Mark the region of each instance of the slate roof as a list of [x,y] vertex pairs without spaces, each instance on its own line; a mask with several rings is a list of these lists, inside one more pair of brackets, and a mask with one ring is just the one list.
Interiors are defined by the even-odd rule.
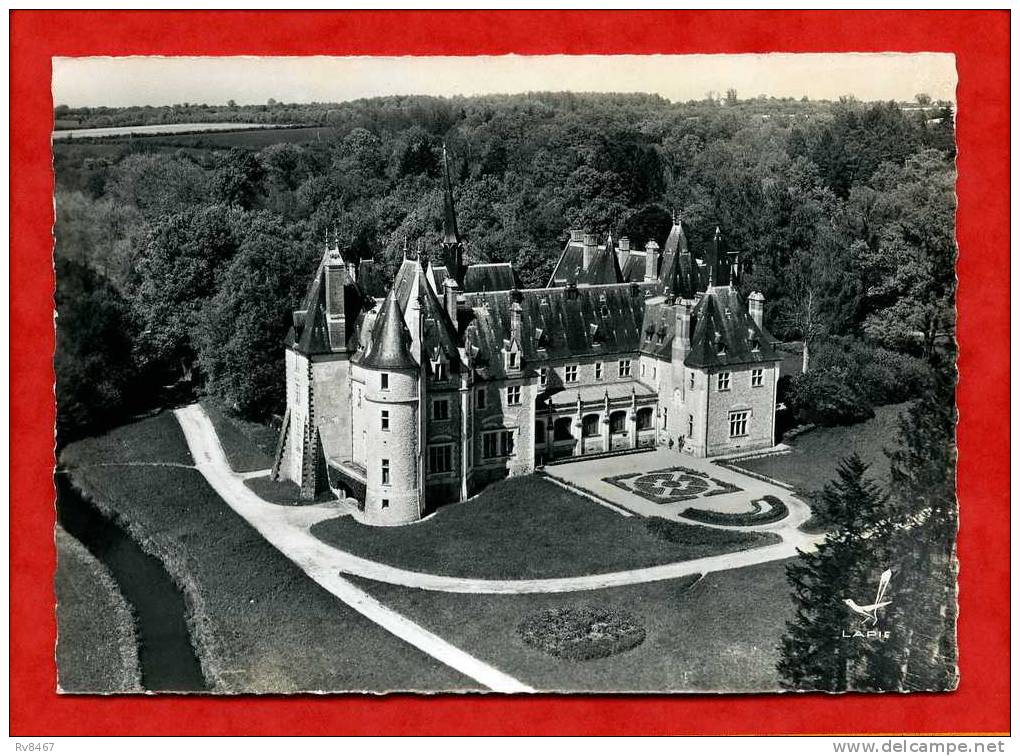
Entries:
[[520,287],[520,282],[510,262],[504,263],[477,263],[468,266],[464,279],[463,288],[465,292],[505,291]]
[[550,277],[548,287],[563,286],[572,283],[592,285],[607,285],[621,283],[624,279],[617,256],[610,237],[609,244],[597,245],[587,270],[582,270],[583,256],[583,243],[572,239],[568,241]]
[[[634,284],[575,288],[559,287],[518,291],[522,307],[522,348],[525,365],[571,357],[583,358],[599,354],[612,354],[637,351],[641,324],[644,316],[646,287]],[[502,353],[504,342],[510,340],[512,292],[465,293],[465,300],[471,311],[463,316],[461,327],[469,352],[475,354],[475,367],[484,379],[504,378]]]
[[[299,309],[292,314],[292,322],[285,339],[285,345],[305,355],[323,354],[346,350],[355,351],[357,343],[357,322],[372,301],[365,296],[343,267],[326,265],[330,254],[328,249],[316,272]],[[342,333],[330,329],[327,319],[327,305],[333,306],[333,313],[342,313],[344,317],[344,327]],[[330,303],[326,301],[326,275],[333,275],[341,286],[333,289],[343,293]]]
[[766,331],[758,327],[748,313],[743,300],[738,291],[729,286],[709,288],[692,312],[692,328],[691,349],[685,360],[685,366],[701,368],[756,363],[770,363],[780,360],[781,356],[774,347],[774,338]]
[[378,369],[407,370],[416,369],[418,365],[411,352],[411,336],[406,326],[397,301],[395,289],[391,289],[383,304],[380,312],[372,325],[368,342],[363,353],[357,360],[365,368]]
[[[439,349],[445,357],[451,373],[459,371],[461,364],[456,330],[447,313],[428,280],[426,273],[417,259],[404,259],[396,275],[393,285],[380,313],[374,320],[365,323],[360,330],[367,343],[365,350],[354,357],[355,362],[374,368],[370,363],[373,359],[377,329],[392,299],[399,313],[404,330],[409,334],[418,332],[419,324],[408,319],[416,317],[409,312],[409,304],[413,298],[419,303],[422,328],[422,348],[426,359],[436,356]],[[417,358],[412,354],[412,359],[417,365]]]

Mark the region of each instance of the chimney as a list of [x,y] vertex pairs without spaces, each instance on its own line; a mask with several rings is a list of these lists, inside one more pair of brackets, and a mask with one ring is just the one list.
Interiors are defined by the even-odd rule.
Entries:
[[619,265],[623,268],[629,256],[630,248],[630,242],[628,237],[622,237],[617,244],[615,251]]
[[748,297],[748,309],[751,317],[759,329],[763,329],[763,319],[764,297],[761,293],[754,291]]
[[645,250],[645,270],[644,281],[648,282],[656,280],[658,276],[659,246],[654,240],[649,240],[646,245]]
[[338,249],[331,249],[327,251],[324,263],[327,326],[330,345],[333,352],[345,352],[347,340],[345,302],[344,289],[348,279],[347,267]]
[[674,366],[682,366],[685,359],[690,350],[691,338],[691,320],[692,304],[690,300],[680,299],[675,306],[675,330],[672,345],[672,359]]
[[456,281],[453,277],[448,275],[443,284],[443,294],[445,309],[455,329],[457,328],[457,300],[460,288]]
[[582,270],[587,271],[596,252],[597,246],[596,235],[589,233],[585,233],[583,237],[583,247]]

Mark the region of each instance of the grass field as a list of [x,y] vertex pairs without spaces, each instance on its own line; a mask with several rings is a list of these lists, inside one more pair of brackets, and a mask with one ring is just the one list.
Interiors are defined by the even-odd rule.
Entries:
[[656,537],[644,518],[622,516],[536,476],[524,476],[494,484],[470,501],[444,506],[430,519],[413,525],[388,528],[365,526],[346,516],[317,524],[311,532],[323,541],[365,557],[404,568],[449,575],[499,579],[555,577],[626,570],[771,544],[778,538],[774,534],[737,532],[687,525],[671,539]]
[[[793,612],[785,579],[784,563],[770,563],[711,575],[594,591],[563,594],[465,595],[421,591],[359,579],[358,584],[379,599],[476,656],[537,689],[552,691],[723,691],[742,692],[779,690],[776,668],[779,638]],[[631,612],[641,618],[647,635],[642,645],[608,658],[579,661],[553,657],[526,644],[515,631],[519,623],[532,612],[568,606],[599,606]]]
[[200,403],[212,422],[231,467],[236,472],[248,472],[270,468],[273,463],[273,456],[277,439],[277,432],[268,426],[246,421],[228,414],[217,402],[206,399]]
[[56,529],[57,567],[55,579],[58,637],[56,654],[59,686],[65,692],[125,692],[141,690],[141,677],[132,611],[106,568],[78,541],[58,525]]
[[864,462],[870,464],[869,476],[885,487],[889,481],[889,462],[883,450],[896,445],[897,421],[899,414],[908,404],[875,407],[875,418],[853,426],[825,428],[820,427],[796,437],[790,444],[792,451],[788,454],[736,462],[737,466],[774,478],[792,486],[805,496],[810,496],[835,477],[837,468],[841,460],[856,452]]
[[[323,590],[269,544],[218,498],[197,470],[160,465],[98,466],[108,452],[120,461],[131,452],[137,459],[159,460],[161,449],[177,462],[183,437],[172,416],[165,414],[120,428],[104,437],[80,441],[65,449],[64,460],[77,484],[104,510],[114,512],[146,550],[158,556],[186,593],[192,614],[190,621],[204,669],[215,691],[283,692],[307,690],[405,690],[413,688],[460,689],[477,687],[474,683],[379,628]],[[73,469],[70,460],[89,460],[88,466]]]
[[102,435],[68,445],[60,454],[60,463],[66,467],[80,467],[90,465],[114,465],[148,463],[160,463],[192,466],[194,462],[179,424],[170,411],[163,412],[114,429]]

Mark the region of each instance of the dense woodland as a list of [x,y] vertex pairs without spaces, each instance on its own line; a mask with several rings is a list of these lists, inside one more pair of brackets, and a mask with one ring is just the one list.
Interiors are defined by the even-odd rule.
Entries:
[[451,154],[459,224],[470,261],[513,261],[527,286],[544,285],[570,227],[663,243],[673,209],[680,213],[696,255],[719,225],[729,248],[740,252],[745,271],[740,288],[766,294],[766,322],[776,337],[807,341],[811,372],[788,389],[802,421],[845,422],[868,416],[870,405],[916,396],[940,336],[952,330],[954,275],[954,144],[952,111],[919,96],[920,105],[738,98],[732,91],[727,98],[679,104],[651,95],[538,94],[468,98],[393,97],[334,104],[57,110],[62,125],[215,120],[326,124],[321,128],[206,135],[74,140],[55,144],[59,425],[64,438],[91,431],[164,396],[166,387],[199,387],[244,416],[264,420],[282,408],[282,336],[328,236],[375,259],[362,279],[370,294],[382,295],[406,244],[433,247],[439,242],[442,145]]
[[[283,407],[282,346],[289,313],[299,300],[329,236],[374,258],[362,281],[371,294],[382,295],[406,243],[437,245],[441,220],[440,167],[444,142],[453,158],[459,223],[470,261],[513,261],[527,286],[543,285],[571,227],[663,243],[674,210],[680,213],[696,255],[718,226],[744,266],[740,288],[766,294],[766,324],[778,338],[804,340],[806,372],[781,388],[797,422],[848,423],[868,417],[874,404],[916,399],[903,418],[888,491],[872,483],[860,460],[850,459],[812,507],[829,535],[816,553],[791,561],[788,572],[797,612],[782,640],[781,678],[793,689],[944,689],[955,685],[954,304],[954,139],[952,111],[919,96],[918,104],[741,100],[732,91],[726,99],[674,104],[655,96],[550,94],[448,99],[404,97],[325,105],[57,110],[60,126],[222,121],[320,125],[319,129],[266,132],[63,142],[55,144],[58,428],[61,442],[122,420],[125,415],[203,391],[243,416],[264,421]],[[895,631],[879,645],[847,644],[839,638],[848,621],[841,597],[868,598],[882,569],[893,568],[895,599],[887,617]]]

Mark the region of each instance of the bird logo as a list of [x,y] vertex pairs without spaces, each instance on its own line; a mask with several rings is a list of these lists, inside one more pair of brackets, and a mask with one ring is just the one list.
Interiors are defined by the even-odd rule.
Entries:
[[864,617],[863,624],[873,626],[878,624],[878,610],[887,606],[893,602],[884,599],[891,579],[892,571],[888,569],[881,574],[878,590],[875,599],[873,603],[862,606],[851,599],[844,599],[844,603],[852,610],[856,613]]

